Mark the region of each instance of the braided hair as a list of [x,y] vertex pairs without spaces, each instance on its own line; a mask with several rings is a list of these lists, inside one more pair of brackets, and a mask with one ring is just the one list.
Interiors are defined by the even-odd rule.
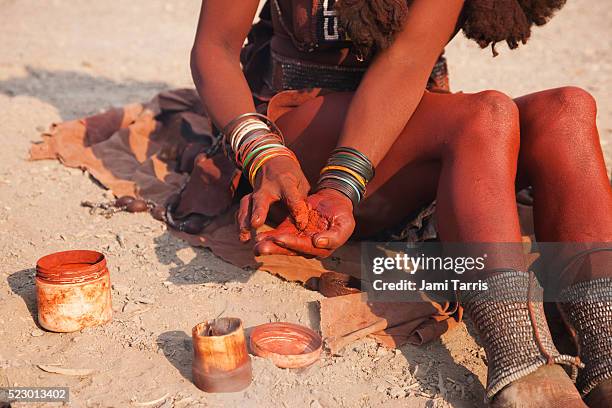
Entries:
[[[494,57],[497,55],[495,44],[504,40],[512,50],[527,42],[531,34],[532,25],[540,26],[546,24],[556,11],[562,8],[567,0],[466,0],[459,21],[458,26],[467,37],[475,41],[483,48],[491,45]],[[365,56],[386,48],[393,42],[396,33],[400,31],[408,13],[411,0],[337,0],[335,6],[341,26],[348,35],[359,53]]]

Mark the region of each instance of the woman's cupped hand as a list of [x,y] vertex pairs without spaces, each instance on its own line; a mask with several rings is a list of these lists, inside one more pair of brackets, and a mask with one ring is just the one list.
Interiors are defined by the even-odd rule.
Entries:
[[299,164],[290,157],[280,156],[271,159],[261,167],[255,179],[252,193],[246,195],[241,199],[240,207],[236,217],[240,232],[240,242],[248,242],[252,237],[252,232],[264,225],[272,204],[282,201],[298,228],[305,228],[308,222],[308,210],[306,199],[310,186]]
[[353,214],[353,205],[350,199],[341,193],[331,189],[322,189],[307,197],[305,201],[305,208],[299,210],[304,212],[299,214],[299,224],[294,211],[291,216],[286,217],[275,229],[259,233],[256,238],[256,244],[254,250],[257,255],[299,255],[307,257],[315,257],[324,258],[329,256],[349,239],[355,229],[355,222]]

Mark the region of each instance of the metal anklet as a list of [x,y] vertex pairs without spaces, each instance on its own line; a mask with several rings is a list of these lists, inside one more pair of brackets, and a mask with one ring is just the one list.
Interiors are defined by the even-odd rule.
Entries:
[[486,396],[491,399],[506,386],[535,371],[542,366],[548,364],[559,364],[571,367],[574,379],[577,374],[577,368],[580,364],[579,360],[575,357],[560,354],[554,345],[545,317],[542,300],[542,288],[532,274],[512,270],[508,270],[483,280],[487,284],[488,290],[462,292],[461,297],[466,312],[475,324],[488,359],[488,370]]

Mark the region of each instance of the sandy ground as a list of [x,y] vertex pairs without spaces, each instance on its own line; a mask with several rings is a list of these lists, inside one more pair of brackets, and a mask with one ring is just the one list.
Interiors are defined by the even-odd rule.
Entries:
[[[187,62],[199,5],[195,0],[176,2],[156,0],[65,1],[0,0],[0,255],[0,386],[70,386],[72,407],[144,406],[161,407],[214,406],[292,407],[447,406],[465,407],[481,405],[486,369],[484,354],[463,326],[433,344],[421,348],[405,347],[395,353],[378,348],[374,342],[366,339],[300,373],[278,369],[267,361],[254,357],[254,382],[246,392],[214,396],[202,393],[190,383],[191,344],[189,334],[194,323],[219,315],[242,317],[247,327],[274,320],[297,322],[317,328],[316,302],[320,295],[263,273],[238,269],[219,260],[203,249],[194,249],[169,235],[163,225],[146,215],[119,214],[109,219],[91,215],[79,205],[81,200],[101,201],[111,197],[81,171],[68,169],[54,162],[26,162],[28,146],[50,123],[92,114],[108,106],[149,99],[159,90],[192,85]],[[608,159],[612,154],[612,107],[607,89],[612,72],[609,41],[612,9],[603,1],[573,0],[551,24],[536,31],[530,44],[516,52],[504,52],[496,59],[460,37],[448,47],[453,88],[470,92],[493,87],[514,96],[541,89],[569,84],[581,86],[594,94],[599,104],[599,128]],[[51,252],[73,248],[88,248],[102,251],[108,256],[113,280],[114,321],[105,326],[70,334],[55,334],[41,331],[36,325],[33,268],[38,257]],[[42,372],[36,365],[50,363],[69,368],[88,368],[96,371],[86,377],[70,377]]]

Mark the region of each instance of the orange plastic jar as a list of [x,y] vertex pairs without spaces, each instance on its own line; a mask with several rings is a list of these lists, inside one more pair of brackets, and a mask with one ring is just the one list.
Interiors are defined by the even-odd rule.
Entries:
[[39,324],[45,329],[56,332],[71,332],[80,330],[86,327],[96,326],[110,321],[112,317],[112,310],[110,284],[110,276],[104,255],[96,251],[84,250],[74,250],[50,254],[39,259],[36,266],[36,281]]

